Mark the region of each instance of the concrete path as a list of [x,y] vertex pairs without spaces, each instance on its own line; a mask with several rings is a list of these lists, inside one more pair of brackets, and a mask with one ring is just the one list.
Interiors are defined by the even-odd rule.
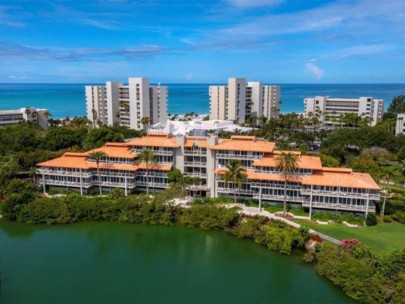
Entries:
[[[280,220],[295,228],[300,228],[301,226],[300,224],[276,215],[264,210],[260,211],[258,207],[249,207],[242,204],[231,204],[227,205],[228,208],[237,207],[241,208],[241,212],[246,215],[253,215],[251,216],[257,215],[264,216],[270,219],[273,219]],[[319,235],[322,239],[327,240],[337,245],[341,245],[341,241],[312,229],[308,229],[311,234],[315,234]]]

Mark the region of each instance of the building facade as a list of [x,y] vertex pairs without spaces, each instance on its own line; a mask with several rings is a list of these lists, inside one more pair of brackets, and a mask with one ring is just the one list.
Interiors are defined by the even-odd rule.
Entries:
[[348,98],[331,98],[327,96],[317,96],[313,98],[304,98],[304,109],[306,117],[316,116],[319,118],[320,122],[326,125],[334,125],[341,124],[339,121],[340,116],[349,113],[354,113],[361,117],[369,119],[371,127],[375,125],[382,119],[384,111],[384,99],[375,99],[372,97]]
[[265,85],[261,82],[248,82],[243,78],[229,78],[227,86],[209,86],[210,104],[210,119],[215,120],[229,120],[236,121],[243,124],[249,117],[260,117],[264,116],[268,119],[278,117],[280,106],[280,87],[272,85]]
[[39,125],[44,129],[48,129],[48,118],[49,114],[48,110],[44,109],[39,109],[32,107],[25,107],[20,109],[14,110],[4,110],[0,111],[0,126],[8,125],[12,124],[16,124],[23,121],[32,122]]
[[394,134],[398,135],[401,134],[405,134],[405,113],[402,113],[397,115],[396,124],[396,133]]
[[111,126],[117,124],[138,130],[143,128],[142,118],[149,117],[149,124],[161,123],[165,123],[167,119],[167,108],[168,88],[165,86],[150,86],[148,78],[129,78],[128,85],[125,85],[119,82],[106,82],[105,86],[85,86],[86,96],[86,106],[87,118],[96,126],[103,124]]
[[[220,139],[214,135],[203,137],[172,136],[165,133],[152,133],[147,136],[124,143],[109,143],[97,149],[106,153],[107,157],[100,161],[100,180],[98,179],[96,162],[89,157],[92,151],[80,153],[67,152],[61,157],[41,163],[37,165],[38,182],[46,192],[50,188],[71,189],[86,193],[93,187],[98,187],[100,182],[105,191],[115,188],[123,188],[126,194],[136,191],[144,191],[147,185],[154,191],[161,191],[170,186],[166,174],[175,167],[186,175],[198,180],[188,188],[192,195],[204,195],[212,197],[225,196],[232,196],[235,192],[242,198],[261,201],[265,203],[282,203],[284,196],[284,175],[276,170],[277,156],[282,152],[274,149],[275,143],[257,139],[252,136],[233,136],[229,139]],[[298,169],[287,176],[287,199],[289,203],[315,209],[366,213],[375,211],[374,201],[379,200],[379,187],[368,173],[355,173],[349,168],[323,168],[319,157],[301,155],[296,151],[298,162]],[[240,189],[232,182],[224,183],[222,176],[226,171],[226,166],[229,161],[235,159],[241,161],[246,171],[247,176]],[[148,166],[137,161],[137,155],[146,148],[154,151],[156,163]]]

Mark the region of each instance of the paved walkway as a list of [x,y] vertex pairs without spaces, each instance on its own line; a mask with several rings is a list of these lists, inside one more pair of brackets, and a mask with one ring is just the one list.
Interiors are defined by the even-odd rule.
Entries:
[[[280,220],[295,228],[299,228],[302,226],[301,225],[297,223],[287,219],[283,217],[280,217],[276,215],[264,210],[260,211],[258,207],[249,207],[242,204],[230,204],[228,208],[234,207],[238,207],[241,208],[241,212],[246,215],[259,215],[264,216],[270,219],[273,219]],[[312,229],[308,229],[311,234],[315,234],[319,235],[322,239],[327,240],[337,245],[341,245],[341,241]]]

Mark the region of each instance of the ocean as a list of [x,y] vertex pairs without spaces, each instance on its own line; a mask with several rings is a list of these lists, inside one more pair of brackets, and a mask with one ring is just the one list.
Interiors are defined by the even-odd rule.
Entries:
[[[13,109],[28,106],[48,109],[54,118],[59,118],[79,116],[83,116],[86,114],[85,107],[85,95],[84,88],[85,84],[5,84],[0,84],[0,110]],[[319,95],[326,95],[332,97],[336,97],[353,98],[363,96],[368,96],[376,98],[381,98],[385,100],[385,108],[387,108],[393,97],[400,95],[405,95],[405,84],[279,84],[281,87],[281,113],[296,112],[303,113],[303,102],[304,98]],[[210,84],[161,84],[169,86],[168,112],[172,114],[183,114],[189,112],[195,112],[201,114],[207,114],[209,111],[209,101],[208,88]]]

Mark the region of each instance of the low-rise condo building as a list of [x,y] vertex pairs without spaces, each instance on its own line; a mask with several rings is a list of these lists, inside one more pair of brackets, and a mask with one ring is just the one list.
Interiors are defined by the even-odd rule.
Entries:
[[150,86],[148,78],[143,77],[139,78],[129,78],[128,86],[118,82],[107,82],[105,86],[85,86],[86,96],[86,106],[87,118],[96,126],[103,124],[111,126],[117,124],[138,130],[144,128],[143,118],[148,118],[145,124],[165,123],[167,119],[167,104],[168,88],[165,86]]
[[396,130],[395,134],[397,135],[401,134],[405,134],[405,113],[399,113],[401,114],[397,114],[396,123]]
[[0,126],[8,125],[12,124],[16,124],[23,121],[32,122],[41,126],[44,130],[48,129],[48,118],[49,114],[48,110],[44,109],[39,109],[32,107],[26,107],[15,110],[0,110]]
[[280,109],[280,87],[272,85],[265,85],[261,82],[248,82],[243,78],[229,78],[226,86],[209,86],[210,106],[210,119],[215,120],[227,120],[236,121],[243,124],[248,118],[255,117],[265,117],[269,119],[277,117]]
[[319,121],[325,125],[340,125],[343,123],[338,119],[343,115],[349,113],[354,113],[361,117],[369,120],[370,126],[374,126],[382,119],[384,111],[384,99],[375,99],[372,97],[348,98],[331,98],[327,96],[317,96],[313,98],[304,98],[304,109],[306,117],[318,116]]
[[[106,192],[114,188],[124,189],[126,194],[145,190],[147,185],[154,191],[162,191],[169,186],[167,173],[175,167],[186,175],[198,178],[198,182],[188,188],[192,195],[204,195],[212,197],[223,196],[232,196],[236,192],[241,198],[257,200],[267,203],[282,203],[284,196],[284,175],[276,169],[277,157],[282,152],[274,149],[275,143],[257,139],[253,136],[233,136],[229,139],[220,139],[214,135],[203,137],[174,136],[164,133],[152,133],[147,136],[124,143],[108,143],[103,147],[83,153],[67,152],[61,157],[37,164],[38,182],[46,192],[49,188],[71,189],[86,193],[93,187],[98,187],[99,182]],[[367,213],[375,210],[374,202],[379,200],[379,187],[368,173],[355,173],[349,168],[331,168],[323,167],[319,157],[301,155],[295,151],[298,159],[297,171],[287,175],[287,199],[289,203],[316,209]],[[239,189],[233,182],[224,183],[222,176],[226,171],[226,165],[231,160],[240,160],[246,170],[247,178]],[[137,157],[145,149],[151,149],[155,156],[155,163],[149,166],[138,161]],[[108,156],[100,161],[100,181],[98,178],[96,161],[89,156],[92,151],[103,151]]]

